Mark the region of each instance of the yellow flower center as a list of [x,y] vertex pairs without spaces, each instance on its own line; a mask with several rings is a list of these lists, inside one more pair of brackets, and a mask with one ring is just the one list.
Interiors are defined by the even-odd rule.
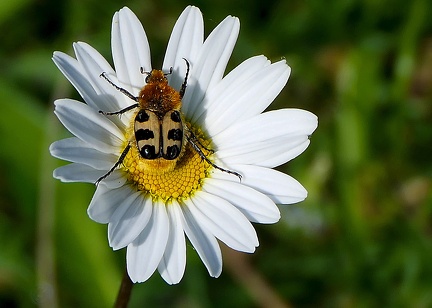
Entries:
[[[201,158],[198,152],[193,148],[189,142],[185,141],[182,155],[178,159],[172,160],[167,160],[163,158],[159,158],[151,160],[142,158],[136,145],[131,143],[131,148],[123,161],[123,165],[128,175],[128,180],[140,190],[147,192],[155,199],[161,199],[166,201],[172,198],[179,199],[184,199],[190,197],[195,191],[200,189],[203,183],[203,179],[207,177],[212,169],[211,165]],[[202,147],[208,147],[210,143],[204,136],[201,130],[194,129],[193,132],[202,146],[200,148],[206,156],[212,153]]]

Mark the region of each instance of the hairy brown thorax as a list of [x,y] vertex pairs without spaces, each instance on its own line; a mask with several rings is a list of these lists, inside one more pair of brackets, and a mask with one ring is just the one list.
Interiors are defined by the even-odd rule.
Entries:
[[147,84],[141,90],[138,97],[138,102],[141,109],[146,109],[154,112],[159,118],[163,118],[166,113],[171,110],[180,110],[182,104],[180,94],[175,89],[168,85],[168,82],[164,73],[160,70],[152,70],[149,74],[146,79]]

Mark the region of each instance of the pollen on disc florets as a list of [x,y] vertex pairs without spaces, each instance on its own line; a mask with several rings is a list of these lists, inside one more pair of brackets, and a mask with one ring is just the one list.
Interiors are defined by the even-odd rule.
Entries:
[[[160,158],[153,160],[144,159],[140,155],[136,146],[131,144],[131,148],[123,162],[124,168],[132,185],[136,186],[138,190],[147,192],[155,199],[168,200],[172,198],[179,199],[184,199],[190,197],[193,193],[201,188],[203,181],[209,174],[212,166],[202,159],[197,151],[195,151],[189,143],[185,141],[183,152],[179,159],[174,162]],[[202,146],[207,147],[210,143],[209,139],[204,138],[204,135],[200,129],[192,129]],[[201,149],[205,155],[211,154],[206,149]]]

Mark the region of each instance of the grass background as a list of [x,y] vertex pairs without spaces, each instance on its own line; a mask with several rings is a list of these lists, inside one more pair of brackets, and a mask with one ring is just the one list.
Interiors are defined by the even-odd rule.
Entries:
[[272,307],[280,306],[312,307],[430,307],[432,303],[432,201],[431,184],[432,162],[432,35],[431,2],[427,0],[358,1],[352,0],[218,1],[162,1],[37,0],[0,1],[0,137],[0,307],[111,307],[121,280],[125,259],[125,250],[113,252],[108,246],[105,226],[90,220],[85,212],[95,187],[87,184],[63,184],[51,178],[52,170],[61,164],[48,154],[49,143],[68,135],[53,114],[53,100],[62,97],[80,98],[51,61],[52,51],[59,50],[72,54],[72,41],[86,41],[96,48],[110,61],[110,30],[112,14],[125,5],[129,6],[144,24],[151,45],[153,66],[160,68],[169,36],[176,19],[187,4],[195,4],[203,12],[207,35],[227,14],[238,16],[241,22],[240,35],[227,71],[252,55],[263,54],[275,61],[285,57],[292,68],[290,80],[271,108],[295,107],[310,110],[319,116],[319,126],[306,153],[280,168],[295,177],[310,191],[307,200],[299,204],[281,207],[282,220],[276,225],[256,225],[261,245],[254,255],[240,254],[224,249],[224,271],[219,279],[210,278],[193,249],[188,246],[188,261],[185,276],[179,285],[167,286],[157,273],[148,282],[134,286],[130,307]]

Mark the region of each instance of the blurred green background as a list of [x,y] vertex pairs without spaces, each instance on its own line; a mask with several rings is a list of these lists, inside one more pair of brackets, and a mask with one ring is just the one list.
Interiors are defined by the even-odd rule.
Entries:
[[53,99],[65,97],[81,99],[51,61],[52,51],[59,50],[72,54],[72,41],[86,41],[96,48],[111,62],[110,41],[111,18],[115,11],[127,4],[143,23],[150,41],[154,68],[160,67],[171,30],[179,14],[189,3],[198,6],[203,12],[207,35],[226,15],[239,16],[241,23],[240,35],[227,71],[252,55],[263,54],[275,61],[285,57],[292,68],[292,74],[286,87],[271,108],[295,107],[310,110],[319,116],[319,126],[306,153],[279,169],[296,177],[310,191],[307,200],[299,204],[281,207],[282,220],[276,225],[256,225],[261,245],[254,255],[238,254],[224,248],[224,271],[219,279],[210,278],[192,247],[188,246],[188,261],[185,276],[179,285],[168,287],[156,272],[148,282],[134,286],[130,307],[277,307],[432,307],[432,195],[431,190],[432,114],[432,3],[427,0],[360,1],[350,0],[297,0],[275,1],[248,0],[196,1],[192,2],[167,0],[154,1],[44,0],[0,0],[0,244],[0,307],[111,307],[115,299],[125,263],[125,250],[113,252],[107,245],[107,226],[92,222],[85,213],[95,187],[88,184],[63,184],[51,178],[52,170],[63,163],[49,156],[48,144],[68,135],[53,114]]

